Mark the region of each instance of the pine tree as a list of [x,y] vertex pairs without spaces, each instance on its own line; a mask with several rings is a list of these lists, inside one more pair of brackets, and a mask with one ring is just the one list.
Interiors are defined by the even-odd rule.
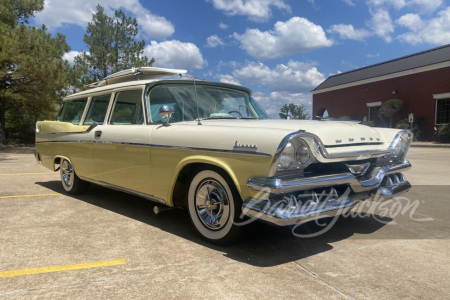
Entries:
[[53,37],[47,32],[45,26],[38,28],[26,26],[27,20],[36,11],[43,9],[43,0],[10,1],[2,0],[0,23],[0,121],[0,143],[5,144],[7,128],[13,128],[17,131],[26,133],[23,137],[32,138],[34,130],[34,124],[39,119],[52,117],[55,113],[56,105],[60,98],[59,92],[65,87],[64,63],[62,56],[70,49],[65,40],[65,36],[57,34]]
[[88,47],[88,52],[84,52],[75,59],[72,73],[80,75],[77,80],[75,75],[73,85],[79,88],[85,83],[100,80],[106,77],[112,73],[133,67],[150,66],[154,61],[154,59],[149,60],[146,56],[143,56],[143,50],[145,46],[145,42],[136,40],[138,33],[138,24],[135,18],[127,17],[125,13],[121,10],[115,12],[114,17],[110,17],[106,15],[102,6],[98,5],[97,10],[88,26],[83,40]]

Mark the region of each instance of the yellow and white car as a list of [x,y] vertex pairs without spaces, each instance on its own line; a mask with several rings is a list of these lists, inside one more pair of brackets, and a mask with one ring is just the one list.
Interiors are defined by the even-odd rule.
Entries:
[[[66,97],[56,121],[38,121],[36,127],[36,159],[44,166],[60,173],[63,187],[69,194],[83,193],[93,183],[134,194],[167,206],[187,208],[193,224],[201,236],[211,241],[225,242],[235,238],[241,228],[238,223],[250,218],[256,218],[282,226],[299,224],[302,220],[323,214],[341,214],[354,206],[358,201],[371,198],[388,199],[408,190],[410,186],[402,173],[412,165],[404,159],[413,135],[409,131],[368,127],[353,121],[320,120],[316,121],[288,120],[271,120],[253,98],[250,90],[244,87],[222,83],[185,79],[168,80],[160,76],[180,74],[186,71],[152,68],[145,68],[112,75],[91,89]],[[130,81],[130,76],[141,79]]]

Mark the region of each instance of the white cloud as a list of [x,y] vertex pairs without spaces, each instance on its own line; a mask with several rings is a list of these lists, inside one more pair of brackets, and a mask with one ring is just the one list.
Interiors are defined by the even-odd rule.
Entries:
[[171,36],[175,31],[173,24],[163,17],[152,14],[151,12],[142,7],[143,10],[135,10],[136,19],[140,27],[140,30],[146,38],[165,38]]
[[271,11],[273,7],[286,11],[290,11],[290,6],[286,4],[284,0],[210,0],[213,4],[214,8],[220,10],[224,11],[228,15],[239,15],[248,16],[248,18],[254,21],[266,21],[271,17],[272,13]]
[[354,0],[342,0],[343,2],[350,6],[356,6],[356,4],[352,1]]
[[422,27],[406,26],[413,31],[398,36],[398,39],[404,42],[411,44],[417,44],[428,43],[440,45],[446,44],[450,43],[450,7],[447,7],[446,9],[439,12],[437,17],[432,19],[428,21],[423,21]]
[[265,31],[263,32],[258,29],[247,29],[245,33],[241,34],[234,33],[234,37],[241,43],[241,48],[245,50],[251,56],[261,59],[269,59],[282,56],[292,55],[298,53],[311,51],[323,47],[327,47],[332,45],[332,41],[328,40],[321,26],[315,24],[303,18],[298,17],[294,17],[286,22],[277,22],[272,31]]
[[75,24],[85,28],[92,19],[92,14],[96,13],[96,7],[98,4],[104,7],[106,15],[113,16],[115,10],[121,9],[134,14],[140,27],[140,32],[148,38],[164,38],[173,34],[175,29],[171,22],[163,17],[155,15],[140,4],[139,0],[129,0],[125,1],[117,0],[99,0],[95,1],[85,0],[70,1],[56,0],[45,0],[43,11],[36,13],[35,19],[37,24],[45,24],[51,30],[58,28],[66,24]]
[[305,94],[301,93],[277,92],[272,92],[269,94],[259,92],[253,93],[253,97],[268,114],[272,118],[279,119],[279,114],[281,107],[285,104],[293,103],[296,105],[301,105],[303,104],[310,117],[312,113],[312,95],[309,93]]
[[241,85],[239,81],[234,77],[231,75],[226,75],[223,74],[215,76],[216,79],[221,82],[226,83],[238,85]]
[[417,5],[420,11],[423,12],[432,12],[439,8],[443,3],[443,1],[441,0],[412,0],[411,3],[413,5]]
[[367,37],[370,36],[370,32],[364,29],[355,29],[352,24],[345,25],[347,24],[338,24],[336,25],[332,25],[327,31],[327,32],[332,33],[338,33],[341,39],[362,40],[363,40]]
[[207,65],[206,59],[204,60],[198,47],[191,43],[186,43],[175,40],[158,43],[159,42],[153,41],[148,45],[144,48],[144,53],[149,59],[154,57],[155,61],[154,66],[181,69],[199,69]]
[[372,19],[368,22],[368,26],[370,27],[374,34],[384,39],[389,44],[392,40],[391,34],[394,33],[394,26],[389,13],[387,9],[378,9],[373,12],[371,9],[370,13],[372,14]]
[[63,59],[68,61],[71,65],[73,65],[75,57],[81,54],[83,52],[75,51],[70,51],[68,52],[63,55]]
[[438,8],[443,4],[443,0],[368,0],[368,4],[374,7],[388,7],[392,6],[394,9],[399,10],[403,9],[407,7],[413,7],[417,9],[421,13],[426,13],[434,11]]
[[374,6],[378,7],[381,6],[391,6],[398,10],[404,8],[407,4],[408,3],[404,0],[368,0],[368,4]]
[[374,54],[367,54],[366,57],[369,58],[375,58],[380,57],[380,54],[378,53]]
[[273,91],[286,91],[292,93],[308,92],[317,86],[325,80],[324,75],[318,71],[314,64],[294,61],[290,60],[287,65],[280,64],[272,69],[262,63],[257,63],[251,62],[239,69],[233,70],[233,76],[240,81],[244,81],[248,84],[254,84],[261,85],[268,88]]
[[229,26],[228,25],[224,23],[220,23],[219,26],[220,29],[224,30],[228,28]]
[[406,14],[396,20],[396,23],[413,31],[416,31],[424,27],[424,23],[421,18],[418,14]]
[[223,46],[224,44],[224,43],[221,38],[216,35],[212,35],[207,38],[207,46],[213,48],[217,47],[218,46]]

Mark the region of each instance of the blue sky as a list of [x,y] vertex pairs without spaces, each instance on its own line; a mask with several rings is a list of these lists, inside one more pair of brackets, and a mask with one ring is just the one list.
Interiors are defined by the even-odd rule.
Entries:
[[66,54],[66,59],[71,60],[82,51],[88,51],[82,39],[87,25],[91,20],[97,4],[103,5],[107,14],[112,16],[115,10],[122,9],[129,15],[136,18],[140,26],[139,38],[146,41],[145,55],[156,59],[154,66],[172,68],[187,69],[190,74],[202,79],[236,83],[252,88],[255,97],[271,116],[277,118],[280,107],[286,103],[304,104],[310,112],[312,97],[310,91],[331,75],[348,71],[450,43],[450,11],[449,0],[188,0],[141,1],[137,0],[77,0],[73,1],[45,0],[44,10],[36,14],[32,24],[38,26],[45,24],[51,33],[59,32],[65,35],[72,51]]

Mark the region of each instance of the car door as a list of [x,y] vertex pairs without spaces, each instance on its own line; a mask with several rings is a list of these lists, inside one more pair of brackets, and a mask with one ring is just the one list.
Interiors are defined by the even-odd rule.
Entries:
[[119,187],[123,189],[147,194],[151,193],[149,186],[150,174],[150,146],[151,128],[146,126],[143,101],[143,88],[131,89],[115,90],[111,98],[111,104],[104,124],[95,128],[94,156],[96,175],[97,180],[112,186]]

